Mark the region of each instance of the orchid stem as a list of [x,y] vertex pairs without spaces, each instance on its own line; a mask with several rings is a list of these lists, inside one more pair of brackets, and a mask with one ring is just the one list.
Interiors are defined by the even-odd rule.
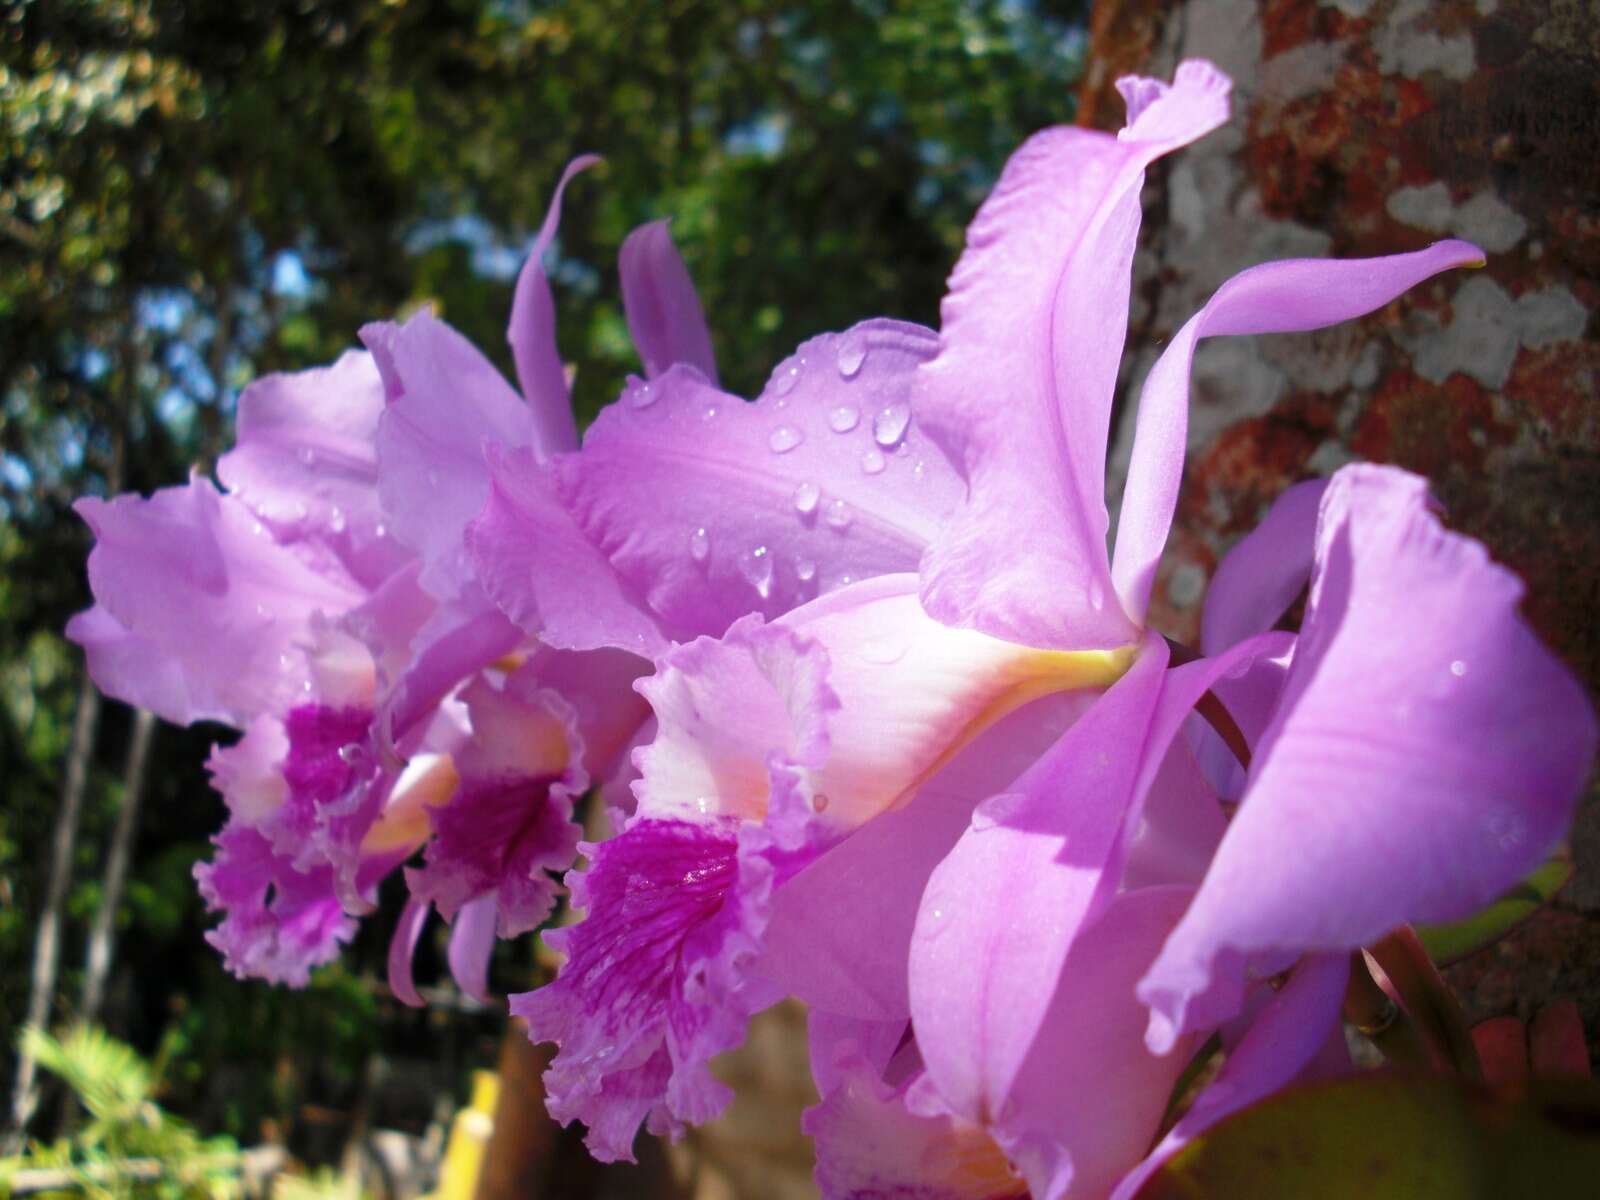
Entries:
[[1483,1080],[1482,1069],[1464,1012],[1415,932],[1409,925],[1402,925],[1371,947],[1371,953],[1397,992],[1401,1001],[1447,1064],[1469,1079]]
[[1440,1064],[1439,1055],[1422,1035],[1404,1008],[1386,993],[1373,977],[1363,953],[1358,951],[1352,954],[1352,966],[1343,1004],[1344,1017],[1377,1047],[1387,1060],[1399,1065],[1434,1071]]

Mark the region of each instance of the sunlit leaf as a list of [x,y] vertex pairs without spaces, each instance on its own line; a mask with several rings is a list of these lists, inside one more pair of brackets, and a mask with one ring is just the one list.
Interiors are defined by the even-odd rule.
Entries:
[[1600,1173],[1600,1086],[1586,1080],[1543,1084],[1526,1100],[1508,1100],[1454,1078],[1378,1073],[1286,1091],[1229,1118],[1179,1151],[1142,1187],[1137,1200],[1192,1200],[1291,1197],[1298,1200],[1502,1200],[1516,1196],[1549,1200],[1594,1196]]
[[1461,959],[1496,942],[1554,897],[1571,877],[1574,867],[1569,851],[1562,846],[1539,868],[1522,882],[1480,912],[1456,922],[1417,928],[1417,934],[1435,962],[1448,963]]

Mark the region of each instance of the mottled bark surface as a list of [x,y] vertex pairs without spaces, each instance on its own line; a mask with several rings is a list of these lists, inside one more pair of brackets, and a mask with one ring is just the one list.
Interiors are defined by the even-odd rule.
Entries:
[[[1128,71],[1167,76],[1179,57],[1210,57],[1237,81],[1231,125],[1152,171],[1122,400],[1130,401],[1165,339],[1233,272],[1266,259],[1305,255],[1365,256],[1412,250],[1447,234],[1474,240],[1488,252],[1488,268],[1436,279],[1368,319],[1318,334],[1209,341],[1197,357],[1189,466],[1174,539],[1157,584],[1154,616],[1173,634],[1193,635],[1206,580],[1218,559],[1286,485],[1358,458],[1395,463],[1429,476],[1453,526],[1481,539],[1530,585],[1524,612],[1552,647],[1600,691],[1600,348],[1592,315],[1600,294],[1600,32],[1590,4],[1504,0],[1189,0],[1105,0],[1094,7],[1091,64],[1079,110],[1086,124],[1115,129],[1123,114],[1112,80]],[[1525,1018],[1552,997],[1579,1000],[1592,1050],[1600,1043],[1600,798],[1591,787],[1572,837],[1578,873],[1559,901],[1500,944],[1450,970],[1475,1019],[1514,1012]],[[1118,487],[1132,429],[1123,419],[1111,470]]]

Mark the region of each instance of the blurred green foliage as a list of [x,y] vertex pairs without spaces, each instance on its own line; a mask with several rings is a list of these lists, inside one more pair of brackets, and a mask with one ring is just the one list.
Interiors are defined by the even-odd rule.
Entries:
[[75,1186],[42,1195],[81,1195],[99,1200],[221,1200],[241,1194],[235,1177],[239,1150],[230,1138],[205,1139],[153,1101],[160,1081],[160,1066],[145,1062],[132,1048],[93,1026],[76,1026],[60,1039],[28,1026],[21,1035],[43,1068],[63,1079],[88,1118],[69,1136],[50,1143],[34,1142],[22,1156],[0,1160],[0,1183],[8,1187],[14,1172],[58,1168],[71,1178]]
[[[0,779],[0,1026],[18,1023],[81,664],[59,629],[88,600],[82,568],[89,540],[68,506],[77,494],[172,485],[227,446],[234,396],[256,374],[324,362],[354,343],[359,324],[429,303],[508,368],[503,332],[513,274],[566,161],[589,150],[608,160],[572,187],[553,268],[563,353],[576,366],[579,414],[591,417],[637,365],[626,335],[614,267],[618,245],[635,224],[666,215],[703,294],[726,386],[750,395],[798,340],[876,314],[932,322],[966,222],[1011,150],[1032,129],[1071,119],[1087,0],[819,0],[815,3],[474,0],[11,0],[0,12]],[[200,766],[215,729],[161,730],[121,924],[123,933],[108,1019],[139,1046],[176,1027],[197,1077],[173,1086],[193,1106],[229,1062],[227,1101],[209,1115],[245,1139],[318,1086],[347,1090],[364,1054],[394,1034],[395,1007],[374,999],[387,929],[377,921],[339,967],[299,997],[228,979],[213,960],[188,871],[222,817]],[[69,912],[58,1017],[70,1014],[106,841],[119,800],[129,714],[111,705],[96,744]]]

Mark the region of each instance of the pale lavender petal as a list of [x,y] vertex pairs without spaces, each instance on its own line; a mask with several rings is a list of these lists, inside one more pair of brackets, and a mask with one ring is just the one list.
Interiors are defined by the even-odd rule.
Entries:
[[352,583],[319,575],[274,541],[265,526],[239,500],[219,494],[210,483],[197,477],[184,487],[164,489],[147,498],[125,495],[109,501],[85,498],[75,506],[97,536],[88,561],[89,583],[99,606],[69,623],[67,635],[86,647],[95,681],[110,695],[147,708],[176,724],[210,718],[242,726],[259,714],[286,709],[311,681],[306,642],[314,613],[341,614],[364,599]]
[[808,1051],[813,1081],[819,1093],[825,1096],[843,1081],[842,1063],[849,1060],[860,1060],[877,1077],[881,1078],[890,1061],[909,1038],[909,1026],[905,1020],[869,1021],[812,1008],[807,1013]]
[[[1054,128],[1035,135],[1016,152],[973,223],[943,304],[940,355],[918,373],[912,400],[919,419],[961,468],[970,486],[966,503],[945,527],[924,561],[924,599],[935,618],[1037,646],[1078,648],[1132,643],[1138,630],[1118,608],[1105,554],[1104,469],[1110,410],[1125,335],[1143,172],[1149,162],[1205,134],[1227,119],[1229,80],[1206,63],[1181,63],[1172,87],[1152,80],[1134,81],[1142,108],[1130,107],[1130,125],[1117,137],[1080,128]],[[996,531],[1026,531],[1027,537],[996,536]]]
[[1050,999],[1077,933],[1114,894],[1121,870],[1107,868],[1116,854],[1140,770],[1139,756],[1127,750],[1143,743],[1160,691],[1167,655],[1165,642],[1150,634],[1131,670],[1107,691],[1011,789],[982,802],[955,848],[933,873],[924,895],[911,947],[909,971],[911,1013],[931,1081],[953,1113],[973,1121],[1004,1110],[1014,1080],[1048,1010]]
[[489,471],[484,459],[484,442],[508,448],[529,447],[535,439],[532,411],[479,351],[448,325],[424,311],[400,326],[365,326],[361,337],[388,366],[391,388],[400,389],[381,417],[378,436],[379,493],[392,533],[422,558],[421,586],[442,600],[457,593],[470,573],[462,533],[489,497]]
[[513,650],[522,640],[519,630],[472,585],[467,585],[460,597],[436,610],[413,640],[410,659],[402,675],[394,682],[378,713],[379,744],[392,745],[428,716],[455,686]]
[[656,380],[636,381],[588,430],[581,453],[554,462],[562,498],[582,529],[678,641],[721,632],[734,620],[752,610],[772,617],[851,580],[916,568],[924,548],[962,494],[962,481],[913,420],[907,394],[916,367],[931,356],[939,343],[930,331],[900,322],[877,320],[810,340],[779,367],[753,405],[718,390],[694,369],[678,364]]
[[378,500],[376,436],[386,397],[382,381],[370,354],[350,351],[332,365],[294,373],[266,375],[249,385],[238,398],[236,446],[217,461],[217,478],[271,528],[279,542],[309,541],[325,548],[352,577],[368,588],[377,586],[403,563],[407,553],[387,533]]
[[[722,639],[703,638],[674,648],[658,661],[656,674],[640,682],[639,690],[652,707],[658,726],[656,739],[636,755],[641,777],[636,791],[640,816],[707,821],[767,821],[776,805],[800,788],[800,806],[810,811],[822,786],[817,778],[831,753],[830,722],[841,705],[828,680],[831,663],[826,650],[814,639],[786,628],[766,625],[754,614],[736,623]],[[830,808],[823,820],[838,819]]]
[[387,963],[387,979],[392,994],[403,1003],[412,1007],[424,1007],[424,1002],[414,986],[413,963],[415,949],[430,914],[430,906],[425,902],[409,899],[403,911],[390,942]]
[[815,826],[838,837],[851,833],[879,815],[911,801],[918,788],[987,727],[1034,698],[1054,692],[1102,688],[1121,676],[1134,656],[1131,650],[1070,653],[1038,650],[934,622],[919,606],[914,575],[893,575],[860,582],[809,603],[764,627],[755,614],[735,624],[722,640],[698,639],[660,661],[657,675],[640,685],[661,723],[658,738],[641,756],[640,811],[691,816],[708,812],[757,817],[776,763],[801,767],[805,791],[815,804]]
[[614,646],[649,658],[669,645],[640,592],[636,593],[581,531],[558,499],[549,464],[538,463],[530,450],[502,451],[490,446],[487,457],[493,483],[488,503],[466,530],[466,543],[482,588],[512,622],[549,645],[572,651]]
[[976,801],[1005,789],[1051,746],[1087,704],[1090,694],[1068,694],[1041,699],[1011,714],[977,738],[919,789],[910,803],[877,816],[796,875],[775,894],[760,970],[766,977],[808,1004],[863,1020],[886,1022],[908,1018],[907,963],[918,907],[929,876],[967,827]]
[[659,376],[676,362],[694,367],[715,386],[718,378],[709,330],[689,273],[672,240],[668,220],[659,220],[636,228],[624,241],[620,253],[620,273],[625,311],[630,333],[649,377]]
[[1193,891],[1184,887],[1145,888],[1119,897],[1074,942],[1049,1001],[1044,1020],[1009,1089],[1010,1106],[994,1115],[991,1131],[1027,1179],[1034,1200],[1103,1196],[1150,1147],[1175,1082],[1187,1063],[1187,1051],[1159,1057],[1149,1052],[1143,1040],[1147,1012],[1134,996],[1134,984],[1180,916]]
[[1124,890],[1176,884],[1196,887],[1200,883],[1227,825],[1217,796],[1202,773],[1187,739],[1173,738],[1143,804],[1139,818],[1131,827],[1121,883]]
[[651,673],[651,662],[637,655],[613,649],[580,652],[557,650],[541,645],[507,684],[511,687],[527,686],[556,693],[571,711],[576,733],[574,744],[581,746],[582,766],[592,780],[605,781],[622,768],[624,755],[649,714],[649,706],[634,688],[635,681]]
[[1345,953],[1309,956],[1295,968],[1286,985],[1270,1001],[1238,1046],[1229,1054],[1220,1073],[1149,1156],[1117,1186],[1110,1200],[1133,1200],[1143,1183],[1171,1156],[1212,1125],[1289,1084],[1324,1051],[1331,1031],[1342,1034],[1338,1024],[1349,971],[1349,958]]
[[1595,748],[1595,722],[1587,697],[1572,675],[1541,645],[1516,613],[1522,583],[1489,560],[1481,545],[1444,529],[1430,507],[1425,481],[1392,468],[1358,466],[1337,472],[1323,501],[1310,603],[1278,713],[1255,753],[1247,791],[1192,908],[1140,988],[1152,1011],[1151,1044],[1159,1046],[1176,1031],[1213,1026],[1235,1012],[1251,958],[1358,948],[1401,923],[1451,920],[1487,903],[1534,868],[1565,831]]
[[1023,1200],[1027,1193],[1022,1180],[1012,1172],[1002,1151],[980,1125],[945,1114],[923,1115],[909,1111],[905,1098],[910,1085],[892,1086],[884,1082],[873,1065],[860,1054],[845,1054],[834,1068],[836,1085],[822,1089],[822,1102],[806,1110],[801,1128],[816,1144],[815,1179],[823,1200]]
[[489,965],[496,939],[497,904],[494,895],[485,895],[466,903],[454,915],[448,947],[448,960],[453,978],[464,993],[484,1003],[492,1003],[487,981]]
[[1288,260],[1255,266],[1228,280],[1174,338],[1147,377],[1141,396],[1135,440],[1117,534],[1112,575],[1125,610],[1142,621],[1175,506],[1187,439],[1188,383],[1195,346],[1201,337],[1313,330],[1358,317],[1383,306],[1411,287],[1444,270],[1483,263],[1483,251],[1465,242],[1446,240],[1414,253],[1359,260]]
[[1201,648],[1208,655],[1216,654],[1237,642],[1272,628],[1307,584],[1311,574],[1317,515],[1327,480],[1312,480],[1290,486],[1276,499],[1259,525],[1231,548],[1218,567],[1207,590],[1202,619]]
[[532,445],[541,457],[575,448],[578,439],[567,380],[556,344],[554,303],[542,262],[557,233],[564,190],[575,175],[600,161],[596,155],[581,155],[570,162],[560,177],[542,226],[516,284],[507,333],[531,424]]

